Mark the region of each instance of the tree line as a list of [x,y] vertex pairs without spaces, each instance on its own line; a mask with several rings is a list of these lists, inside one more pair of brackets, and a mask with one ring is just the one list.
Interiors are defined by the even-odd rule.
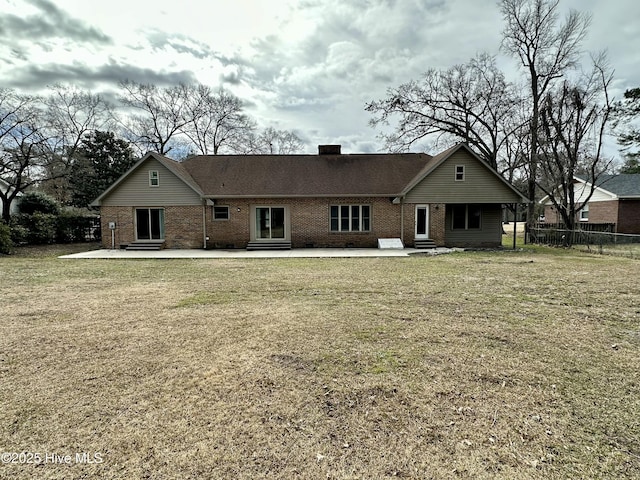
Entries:
[[[560,0],[500,0],[498,4],[503,18],[501,51],[517,60],[523,74],[520,80],[510,81],[498,67],[495,55],[482,52],[468,62],[442,70],[428,69],[421,78],[388,90],[386,98],[370,102],[365,108],[373,115],[371,125],[388,129],[381,137],[390,151],[404,151],[421,142],[445,143],[466,142],[490,165],[508,180],[515,184],[533,201],[548,194],[567,228],[573,229],[578,211],[589,201],[594,189],[580,203],[574,198],[573,175],[583,175],[595,186],[600,176],[612,168],[612,158],[604,153],[605,136],[616,129],[626,159],[621,171],[638,173],[638,152],[633,150],[640,145],[640,132],[632,126],[640,111],[640,88],[627,91],[623,100],[616,102],[609,96],[614,73],[604,52],[592,54],[585,60],[581,47],[592,20],[589,14],[572,10],[561,20],[559,13]],[[536,203],[528,204],[527,221],[531,226],[536,220]]]
[[128,81],[122,81],[116,104],[110,103],[105,97],[76,87],[60,85],[51,85],[45,95],[27,95],[8,88],[0,88],[0,178],[5,186],[0,191],[3,207],[1,214],[5,223],[10,220],[11,206],[21,194],[37,187],[64,206],[85,207],[112,183],[130,168],[140,156],[150,150],[179,160],[193,154],[213,155],[222,154],[287,154],[299,152],[303,147],[302,141],[295,133],[270,127],[261,129],[255,120],[245,112],[243,100],[222,88],[216,90],[203,84],[184,84],[165,87]]

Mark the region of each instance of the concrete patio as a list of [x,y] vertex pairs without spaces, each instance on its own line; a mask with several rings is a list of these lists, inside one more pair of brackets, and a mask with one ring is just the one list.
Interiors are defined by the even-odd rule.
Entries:
[[158,259],[181,258],[265,258],[337,258],[360,257],[407,257],[411,255],[436,255],[454,252],[463,249],[438,247],[431,249],[415,249],[411,248],[397,249],[320,248],[299,249],[283,250],[263,250],[249,251],[241,249],[227,250],[177,249],[165,249],[153,251],[134,251],[102,249],[62,256],[58,258],[67,259],[143,259],[154,258]]

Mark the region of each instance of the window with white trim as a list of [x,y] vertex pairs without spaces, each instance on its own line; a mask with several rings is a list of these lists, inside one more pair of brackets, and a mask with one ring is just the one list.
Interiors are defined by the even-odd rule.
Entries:
[[465,166],[463,165],[456,165],[455,168],[455,181],[464,181],[465,179]]
[[332,205],[330,208],[330,232],[366,232],[371,230],[371,205]]
[[579,218],[581,222],[588,222],[589,218],[589,205],[587,202],[581,209],[579,214]]
[[221,221],[225,220],[229,220],[230,215],[229,212],[229,207],[227,206],[214,206],[213,213],[213,219]]
[[150,170],[149,173],[149,185],[153,187],[155,187],[159,186],[159,172],[156,170]]

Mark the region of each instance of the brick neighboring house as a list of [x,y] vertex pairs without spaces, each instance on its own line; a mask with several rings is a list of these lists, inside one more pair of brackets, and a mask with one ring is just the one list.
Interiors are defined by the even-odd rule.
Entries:
[[462,143],[434,157],[426,154],[341,154],[339,145],[319,146],[319,155],[231,155],[197,156],[180,163],[154,153],[149,153],[94,201],[94,205],[100,206],[104,246],[136,248],[152,245],[169,248],[225,248],[376,247],[378,238],[400,238],[404,244],[419,247],[446,246],[496,247],[501,245],[501,210],[503,205],[528,202],[520,193]]
[[[640,174],[620,174],[618,175],[603,175],[598,178],[593,194],[587,203],[582,206],[576,215],[576,222],[587,225],[596,224],[613,224],[615,233],[640,234]],[[582,204],[590,192],[592,184],[585,179],[577,176],[574,179],[574,192],[576,204]],[[539,203],[545,206],[544,217],[546,223],[562,223],[561,217],[557,212],[549,197],[545,196]]]

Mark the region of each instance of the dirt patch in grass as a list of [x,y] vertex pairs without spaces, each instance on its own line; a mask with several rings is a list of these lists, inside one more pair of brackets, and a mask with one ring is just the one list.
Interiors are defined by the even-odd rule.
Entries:
[[[4,451],[54,453],[73,456],[73,464],[7,464],[0,466],[0,478],[630,478],[640,477],[640,377],[637,366],[640,350],[638,261],[566,252],[547,254],[541,249],[534,252],[462,253],[439,257],[331,259],[118,261],[106,260],[67,261],[50,258],[6,257],[0,260],[2,275],[0,317],[0,445]],[[75,452],[99,453],[102,463],[75,463]]]

